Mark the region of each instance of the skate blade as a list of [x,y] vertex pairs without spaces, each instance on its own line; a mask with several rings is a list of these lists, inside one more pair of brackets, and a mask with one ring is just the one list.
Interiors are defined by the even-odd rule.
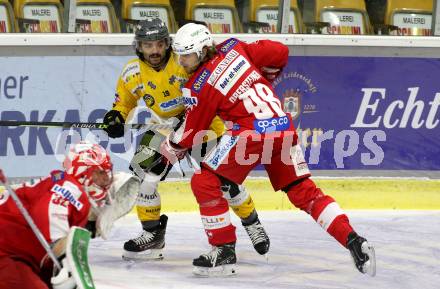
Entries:
[[137,252],[133,252],[124,250],[122,257],[123,260],[128,261],[142,261],[157,260],[161,260],[164,258],[162,253],[162,249],[150,249],[145,251]]
[[372,245],[371,246],[368,242],[364,242],[361,247],[363,253],[368,255],[369,259],[363,266],[362,271],[366,274],[372,277],[376,276],[376,262],[375,251]]
[[230,265],[225,265],[214,267],[205,267],[193,266],[193,274],[199,277],[214,277],[231,276],[236,275],[236,268],[234,264]]

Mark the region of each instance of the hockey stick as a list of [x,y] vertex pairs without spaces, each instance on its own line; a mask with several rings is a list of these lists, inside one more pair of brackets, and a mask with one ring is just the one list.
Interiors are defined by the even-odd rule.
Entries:
[[50,247],[50,246],[36,225],[21,201],[14,190],[10,185],[6,177],[0,168],[0,183],[4,185],[8,192],[9,192],[17,207],[25,219],[35,235],[40,242],[43,247],[46,251],[48,255],[52,260],[57,268],[61,270],[62,267],[54,253]]
[[[94,123],[72,122],[45,122],[23,121],[18,121],[0,120],[0,126],[15,126],[38,127],[51,127],[72,128],[76,128],[99,129],[104,129],[108,127],[108,124],[100,123]],[[168,123],[156,124],[158,123],[148,123],[144,124],[124,124],[124,126],[133,129],[153,129],[157,130],[158,129],[170,129],[174,126]]]

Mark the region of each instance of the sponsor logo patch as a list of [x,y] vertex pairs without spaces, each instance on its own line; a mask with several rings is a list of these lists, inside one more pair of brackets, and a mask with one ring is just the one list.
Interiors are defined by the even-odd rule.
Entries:
[[236,144],[238,142],[239,136],[232,136],[224,135],[221,139],[219,144],[211,151],[204,161],[208,166],[215,170],[217,169],[229,153],[230,151]]
[[162,111],[164,111],[164,112],[173,110],[177,108],[183,104],[183,100],[182,97],[178,97],[171,100],[164,102],[160,103],[160,105],[159,105]]
[[255,131],[261,134],[262,133],[267,133],[277,131],[283,131],[287,130],[290,126],[290,121],[288,117],[287,116],[283,116],[281,117],[258,120],[254,120],[253,124],[254,124]]
[[203,69],[197,77],[192,86],[192,90],[196,92],[199,92],[202,88],[206,82],[211,73],[210,72],[209,70],[205,69]]
[[171,84],[171,85],[176,81],[177,77],[174,75],[172,75],[169,79],[169,84]]
[[208,80],[208,84],[214,85],[214,84],[220,76],[227,68],[239,55],[238,51],[232,50],[230,52],[226,54],[223,60],[216,66]]
[[185,106],[192,106],[197,105],[198,101],[196,97],[195,97],[189,96],[191,97],[185,97],[183,98],[183,102]]
[[64,179],[64,172],[62,171],[55,171],[57,172],[52,172],[51,175],[52,181],[55,182],[59,181],[63,179]]
[[225,96],[229,91],[237,82],[240,78],[251,66],[249,62],[242,56],[240,55],[228,68],[222,75],[215,84],[215,88],[220,91]]
[[114,103],[120,102],[120,98],[119,94],[115,93],[115,96]]
[[220,49],[220,50],[222,53],[226,53],[234,47],[238,42],[238,40],[233,38],[232,38],[225,42],[225,43]]
[[231,131],[237,131],[241,129],[239,128],[241,128],[239,124],[235,123],[234,123],[231,129],[233,130]]
[[226,227],[231,224],[230,220],[229,211],[225,213],[220,215],[214,216],[206,216],[202,215],[201,218],[205,229],[208,230],[218,229]]
[[60,196],[61,196],[72,204],[77,210],[81,210],[83,206],[83,205],[68,188],[56,184],[52,187],[51,191]]
[[147,85],[154,90],[155,90],[157,86],[151,81],[148,81]]
[[310,173],[307,162],[305,160],[304,155],[302,151],[302,149],[300,145],[296,145],[290,148],[290,153],[291,157],[295,170],[295,174],[298,176],[302,176]]
[[122,79],[126,82],[128,82],[130,80],[130,76],[140,73],[140,70],[138,62],[134,62],[126,66],[122,73]]

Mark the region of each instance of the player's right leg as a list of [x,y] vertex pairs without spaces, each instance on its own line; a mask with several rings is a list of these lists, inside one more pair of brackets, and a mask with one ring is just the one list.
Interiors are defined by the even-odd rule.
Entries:
[[309,214],[322,228],[339,242],[343,246],[349,250],[354,260],[357,269],[361,272],[374,276],[375,274],[375,256],[373,247],[368,243],[366,239],[357,235],[351,225],[347,216],[332,197],[323,193],[310,178],[310,174],[307,164],[304,159],[300,146],[295,144],[293,147],[288,147],[290,157],[283,159],[281,145],[281,141],[275,145],[272,156],[271,163],[265,165],[267,171],[272,184],[275,190],[283,190],[287,195],[290,201],[293,205]]
[[[236,184],[242,184],[244,180],[249,173],[258,163],[255,162],[245,165],[237,163],[236,154],[237,148],[236,146],[238,138],[228,135],[223,135],[215,150],[212,150],[204,160],[202,166],[200,173],[194,174],[191,180],[191,187],[199,206],[203,224],[209,241],[213,248],[210,252],[201,255],[193,261],[194,268],[193,273],[197,275],[205,276],[222,275],[232,275],[236,274],[236,265],[235,244],[236,240],[235,229],[230,220],[228,202],[225,197],[221,187],[225,185],[225,179]],[[261,153],[261,144],[257,143],[248,145],[249,153]]]
[[[229,180],[228,178],[218,175],[221,182],[221,190],[225,199],[227,200],[230,207],[241,220],[241,222],[250,239],[255,250],[261,255],[266,255],[269,250],[270,244],[270,240],[264,228],[259,219],[255,205],[251,196],[244,186]],[[222,136],[214,141],[206,142],[201,145],[196,146],[191,149],[191,155],[199,164],[207,154],[217,146],[221,146]]]
[[209,243],[212,245],[212,249],[209,253],[203,254],[193,260],[193,273],[199,276],[232,275],[236,273],[235,266],[236,262],[235,247],[236,238],[235,229],[230,220],[229,209],[227,200],[223,197],[223,193],[220,188],[222,183],[217,175],[206,168],[202,168],[199,174],[194,174],[191,180],[191,186],[199,206],[201,217]]

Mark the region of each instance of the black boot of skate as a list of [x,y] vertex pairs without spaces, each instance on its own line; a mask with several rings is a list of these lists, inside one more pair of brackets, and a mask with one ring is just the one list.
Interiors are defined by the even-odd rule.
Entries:
[[376,273],[376,266],[375,251],[372,245],[370,245],[366,239],[358,235],[354,232],[352,232],[348,235],[347,242],[347,246],[352,256],[355,265],[358,270],[362,273],[367,274],[374,277]]
[[270,240],[264,229],[264,228],[258,218],[257,218],[255,222],[249,225],[247,225],[243,224],[244,227],[251,240],[252,243],[256,251],[261,255],[266,255],[269,250],[270,244]]
[[227,276],[236,274],[235,263],[236,265],[235,243],[231,243],[218,246],[213,246],[211,251],[209,253],[200,255],[199,257],[193,260],[193,272],[195,275],[207,277],[212,276]]
[[159,260],[163,259],[162,250],[165,245],[165,236],[168,217],[165,215],[161,215],[159,222],[159,226],[153,229],[149,230],[144,230],[139,236],[128,241],[124,243],[124,252],[122,258],[125,260]]

